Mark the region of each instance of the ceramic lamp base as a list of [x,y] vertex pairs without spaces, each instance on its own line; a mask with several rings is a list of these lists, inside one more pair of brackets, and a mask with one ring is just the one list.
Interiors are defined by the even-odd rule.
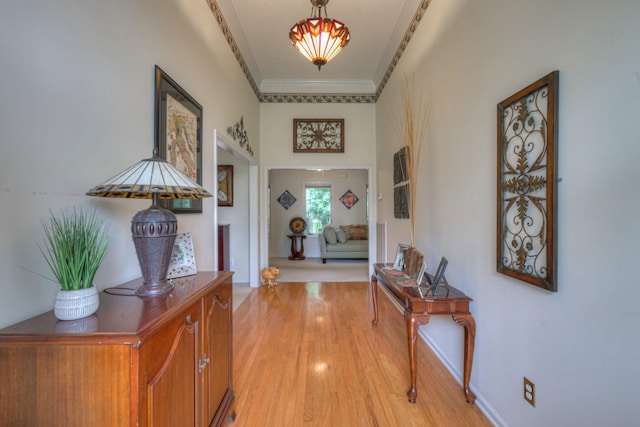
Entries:
[[174,286],[167,281],[167,273],[173,248],[177,233],[177,220],[173,212],[156,205],[152,205],[148,209],[139,212],[132,218],[132,235],[143,277],[143,285],[136,290],[136,296],[153,296],[162,295],[172,291]]
[[174,285],[168,281],[163,281],[165,282],[154,284],[144,284],[136,289],[135,292],[137,296],[156,296],[166,294],[170,292],[174,289]]

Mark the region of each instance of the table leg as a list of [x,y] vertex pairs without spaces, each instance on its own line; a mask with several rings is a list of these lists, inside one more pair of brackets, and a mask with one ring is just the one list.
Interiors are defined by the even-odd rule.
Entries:
[[476,397],[475,395],[471,390],[469,385],[470,381],[474,351],[475,333],[475,321],[471,315],[472,314],[460,314],[452,316],[456,322],[464,327],[465,340],[464,347],[464,375],[463,386],[467,402],[471,404],[475,403]]
[[297,256],[296,239],[290,237],[291,241],[291,257],[293,258]]
[[301,236],[300,239],[300,250],[298,254],[296,255],[300,258],[304,258],[304,241],[305,237],[303,236]]
[[411,385],[407,393],[408,399],[410,403],[415,403],[417,398],[417,389],[416,385],[417,373],[417,360],[416,356],[417,348],[416,344],[417,340],[419,326],[427,324],[429,321],[430,316],[427,314],[411,314],[405,310],[405,317],[407,328],[407,335],[409,356],[410,368]]
[[370,285],[371,283],[371,295],[374,314],[374,317],[372,321],[372,326],[376,327],[378,323],[378,309],[377,294],[378,290],[377,281],[377,277],[374,275],[372,275]]

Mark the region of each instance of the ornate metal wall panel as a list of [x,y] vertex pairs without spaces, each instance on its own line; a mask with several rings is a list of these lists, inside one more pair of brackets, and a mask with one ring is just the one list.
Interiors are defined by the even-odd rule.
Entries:
[[557,291],[557,237],[556,228],[557,206],[556,198],[557,188],[557,117],[558,71],[554,71],[498,104],[498,162],[497,271],[551,291]]

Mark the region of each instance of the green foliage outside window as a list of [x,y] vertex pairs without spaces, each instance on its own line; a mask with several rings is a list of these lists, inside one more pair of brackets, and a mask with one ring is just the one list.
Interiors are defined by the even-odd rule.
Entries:
[[306,187],[306,202],[307,230],[308,234],[316,234],[322,231],[324,225],[331,223],[331,187],[315,187]]

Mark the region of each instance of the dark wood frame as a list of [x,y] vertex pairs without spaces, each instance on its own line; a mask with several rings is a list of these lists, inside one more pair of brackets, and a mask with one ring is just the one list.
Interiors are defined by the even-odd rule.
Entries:
[[[345,142],[344,139],[344,119],[294,119],[293,124],[293,153],[344,153]],[[299,137],[299,129],[305,126],[310,126],[314,125],[318,126],[322,126],[324,123],[325,127],[328,124],[334,124],[338,130],[340,141],[335,141],[338,135],[334,135],[334,143],[338,142],[338,146],[333,148],[312,148],[307,146]]]
[[410,217],[409,206],[410,199],[409,190],[410,192],[409,181],[408,164],[409,148],[408,146],[404,146],[393,155],[393,188],[394,218],[402,219],[406,219]]
[[[498,167],[497,182],[497,271],[501,273],[551,291],[557,291],[557,147],[558,73],[557,69],[498,104],[497,109],[497,163]],[[525,221],[532,227],[520,227]],[[514,229],[521,228],[517,234]]]
[[[217,182],[217,190],[218,206],[222,206],[233,207],[233,165],[218,165]],[[220,199],[220,193],[224,193],[226,196],[226,201]],[[225,176],[223,180],[220,180],[220,174],[225,171]],[[223,186],[222,183],[226,181],[226,192],[222,190]]]
[[433,294],[435,295],[441,282],[444,282],[444,274],[448,265],[448,260],[444,257],[442,257],[438,267],[434,274],[433,279],[431,285],[433,290]]
[[[155,148],[157,156],[168,161],[173,164],[167,154],[167,122],[168,110],[167,96],[169,95],[183,107],[195,116],[197,121],[196,141],[191,141],[195,146],[190,148],[195,149],[196,157],[196,177],[195,182],[202,186],[202,106],[179,85],[161,69],[156,64],[155,69]],[[170,199],[158,201],[162,206],[176,213],[202,213],[202,199]],[[192,175],[178,166],[183,173],[193,179]]]

